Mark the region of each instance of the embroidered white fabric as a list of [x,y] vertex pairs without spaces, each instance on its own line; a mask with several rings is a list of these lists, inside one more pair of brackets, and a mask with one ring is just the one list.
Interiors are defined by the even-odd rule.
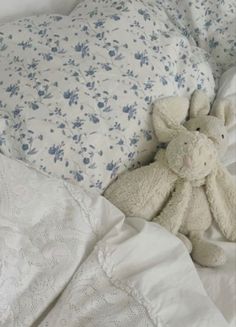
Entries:
[[128,218],[124,223],[124,215],[100,195],[82,190],[78,185],[66,184],[60,180],[54,179],[35,171],[24,164],[0,155],[0,308],[0,327],[21,327],[36,326],[45,327],[64,326],[97,327],[128,326],[143,327],[147,326],[170,327],[190,326],[195,327],[226,327],[227,323],[206,294],[187,252],[180,241],[155,223],[149,223],[137,218]]

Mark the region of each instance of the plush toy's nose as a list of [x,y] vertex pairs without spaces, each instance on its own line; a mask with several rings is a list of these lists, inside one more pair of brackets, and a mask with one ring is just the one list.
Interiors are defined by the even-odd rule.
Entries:
[[184,166],[188,167],[186,168],[191,168],[192,164],[192,159],[188,156],[184,156],[183,161]]

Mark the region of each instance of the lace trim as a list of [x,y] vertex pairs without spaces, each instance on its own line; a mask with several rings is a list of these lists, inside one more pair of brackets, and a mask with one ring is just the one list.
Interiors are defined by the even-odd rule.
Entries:
[[163,321],[155,312],[156,311],[152,304],[145,298],[142,295],[137,289],[135,289],[133,285],[127,281],[125,282],[116,278],[113,277],[114,265],[115,267],[113,260],[112,262],[111,254],[108,249],[100,245],[97,245],[96,248],[98,261],[100,265],[100,266],[112,284],[119,289],[120,289],[126,293],[134,298],[134,300],[144,307],[147,312],[150,319],[155,327],[168,327],[169,325],[168,323]]
[[79,188],[76,190],[74,189],[72,185],[71,185],[65,181],[63,181],[63,184],[66,188],[69,193],[77,203],[82,211],[94,235],[97,241],[99,240],[99,234],[97,230],[98,220],[97,221],[97,216],[93,214],[89,208],[87,206],[82,195],[82,194],[86,192],[81,188]]

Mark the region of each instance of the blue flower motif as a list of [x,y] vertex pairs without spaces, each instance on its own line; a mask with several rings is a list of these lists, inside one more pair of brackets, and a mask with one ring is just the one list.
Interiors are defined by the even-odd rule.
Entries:
[[150,15],[147,10],[139,9],[138,12],[141,16],[142,15],[145,21],[150,20]]
[[211,49],[215,49],[219,44],[219,42],[214,39],[216,38],[212,37],[209,41],[209,48]]
[[6,88],[6,92],[8,92],[11,98],[13,95],[17,95],[19,90],[19,86],[16,84],[12,84],[10,85]]
[[116,21],[120,20],[120,16],[116,14],[112,15],[111,18],[115,21]]
[[0,133],[0,146],[1,146],[6,144],[6,140],[4,134],[2,133]]
[[132,119],[131,118],[135,119],[137,110],[134,105],[127,105],[123,107],[123,111],[124,113],[128,113],[128,120]]
[[18,106],[17,104],[14,110],[13,109],[13,114],[14,118],[19,117],[20,117],[20,113],[22,112],[23,108]]
[[84,179],[82,171],[75,171],[77,172],[73,172],[74,179],[79,182],[83,181]]
[[100,120],[99,119],[96,114],[90,114],[89,116],[89,120],[95,124],[99,123]]
[[148,141],[152,140],[152,132],[149,130],[150,131],[146,130],[142,130],[143,135],[146,140]]
[[63,123],[62,123],[57,127],[63,129],[65,128],[65,124]]
[[183,86],[184,86],[185,78],[182,74],[176,74],[175,77],[175,82],[177,82],[177,84],[178,88],[179,88]]
[[64,92],[64,98],[69,100],[69,106],[72,106],[73,104],[77,105],[78,103],[79,96],[77,91],[75,90],[69,91],[71,90],[68,90]]
[[48,153],[53,156],[54,156],[54,162],[55,164],[58,160],[61,161],[63,160],[64,152],[63,148],[62,150],[62,145],[58,145],[56,146],[55,144],[49,148]]
[[82,127],[84,123],[84,120],[78,117],[77,117],[75,122],[71,123],[73,124],[73,129]]
[[78,43],[75,47],[75,51],[78,52],[80,52],[82,57],[83,58],[87,56],[89,56],[89,48],[87,43]]
[[162,76],[160,76],[160,80],[162,84],[163,85],[167,85],[168,83],[166,79],[166,77]]
[[3,38],[1,36],[0,38],[0,51],[3,51],[7,49],[7,45],[3,42]]
[[112,68],[110,64],[108,63],[104,63],[106,64],[101,64],[101,66],[104,70],[108,71],[112,70]]
[[46,53],[42,54],[44,60],[49,61],[50,61],[54,58],[53,57],[51,53]]
[[94,24],[96,29],[97,28],[105,26],[104,25],[104,21],[99,19],[100,20],[97,20]]
[[115,50],[110,50],[109,53],[110,57],[114,57],[116,54]]
[[83,161],[83,163],[87,165],[88,164],[90,163],[90,159],[88,158],[84,158]]
[[22,146],[22,150],[25,151],[27,151],[29,148],[28,144],[23,144]]
[[130,139],[130,146],[135,145],[137,145],[138,142],[140,137],[135,133],[134,133],[132,137]]
[[30,107],[34,110],[40,109],[39,108],[39,106],[35,100],[34,102],[32,102],[30,103]]
[[111,162],[107,164],[106,169],[106,170],[111,171],[111,178],[113,178],[116,174],[118,170],[119,166],[118,163],[116,163],[112,161]]
[[142,67],[144,65],[148,65],[148,58],[146,54],[146,51],[142,52],[138,51],[139,52],[135,53],[135,59],[136,59],[140,61],[140,66]]
[[23,41],[17,44],[18,46],[22,47],[23,51],[24,50],[28,48],[31,48],[32,46],[32,40],[30,39],[27,41]]
[[94,67],[90,66],[88,70],[85,71],[85,75],[88,76],[94,76],[97,70],[96,67]]

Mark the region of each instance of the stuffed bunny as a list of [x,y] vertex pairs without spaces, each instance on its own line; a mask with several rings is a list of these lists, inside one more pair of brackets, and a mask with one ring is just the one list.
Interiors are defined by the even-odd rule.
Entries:
[[[160,224],[180,238],[185,244],[192,256],[193,260],[203,266],[214,267],[224,264],[226,259],[224,251],[219,247],[203,239],[203,234],[210,226],[214,218],[223,234],[228,240],[236,241],[236,220],[235,216],[236,208],[236,190],[230,175],[221,165],[218,158],[218,152],[214,142],[199,130],[189,131],[181,124],[187,115],[189,107],[189,99],[178,97],[169,97],[158,101],[154,104],[153,115],[153,125],[159,140],[168,144],[166,149],[161,149],[157,154],[154,162],[149,165],[122,174],[108,187],[104,194],[106,198],[119,208],[128,216],[140,216],[147,220],[151,220]],[[174,113],[171,118],[170,112]]]

